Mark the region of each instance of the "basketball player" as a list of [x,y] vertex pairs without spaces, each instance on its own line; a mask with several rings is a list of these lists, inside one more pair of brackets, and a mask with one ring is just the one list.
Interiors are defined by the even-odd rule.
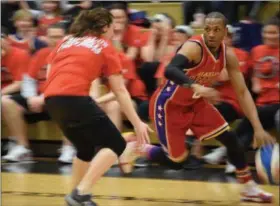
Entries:
[[155,92],[151,100],[150,111],[151,118],[153,119],[161,147],[148,145],[141,149],[137,148],[133,142],[128,144],[128,148],[120,160],[122,168],[124,172],[132,172],[131,162],[137,157],[136,148],[140,154],[145,155],[151,160],[171,167],[175,169],[181,169],[183,164],[189,153],[186,148],[184,143],[186,131],[190,128],[201,141],[215,138],[223,144],[227,149],[229,159],[237,168],[237,178],[239,182],[244,184],[244,189],[241,193],[242,200],[246,201],[263,202],[272,202],[272,195],[261,190],[253,180],[248,166],[247,165],[243,148],[240,146],[234,133],[230,132],[228,124],[211,103],[219,102],[219,93],[214,89],[209,87],[216,80],[223,68],[227,69],[229,77],[236,92],[241,106],[245,114],[253,125],[254,131],[255,144],[260,145],[273,142],[273,139],[264,130],[258,118],[254,102],[244,82],[242,74],[238,68],[238,61],[232,49],[224,47],[223,39],[227,33],[225,17],[221,13],[213,12],[207,16],[205,23],[204,34],[197,36],[191,38],[182,46],[166,68],[165,76],[168,80]]
[[121,74],[121,65],[116,51],[108,40],[113,35],[112,18],[111,14],[105,9],[98,8],[81,12],[72,25],[70,31],[72,35],[65,38],[49,56],[49,73],[44,93],[46,106],[53,120],[56,121],[66,137],[73,143],[77,150],[77,157],[73,162],[73,192],[65,198],[69,206],[97,206],[91,199],[91,195],[92,188],[101,177],[116,161],[125,149],[126,143],[118,130],[106,115],[88,95],[91,82],[102,74],[108,77],[109,82],[111,89],[115,94],[124,112],[133,125],[135,129],[140,144],[148,142],[148,126],[142,122],[135,112],[131,100],[123,82]]

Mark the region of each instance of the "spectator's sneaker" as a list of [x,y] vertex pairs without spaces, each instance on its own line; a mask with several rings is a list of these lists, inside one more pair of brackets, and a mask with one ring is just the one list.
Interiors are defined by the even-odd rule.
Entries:
[[227,160],[227,164],[225,169],[225,173],[227,174],[231,174],[235,173],[236,169],[236,167],[229,162]]
[[4,160],[11,162],[32,161],[32,151],[28,149],[21,145],[17,145],[12,147],[11,147],[7,154],[7,155],[4,156],[3,159]]
[[226,155],[226,151],[227,152],[225,147],[221,147],[216,149],[211,153],[207,154],[208,155],[203,156],[204,161],[210,164],[219,164],[222,160],[225,155]]
[[74,156],[75,158],[76,152],[76,151],[74,147],[69,145],[63,145],[61,149],[61,154],[59,158],[58,159],[59,162],[64,163],[72,164],[73,160]]
[[73,192],[65,197],[65,200],[68,206],[97,206],[97,204],[92,201],[91,198],[93,196],[89,195],[79,195],[77,190],[75,190],[77,189],[73,190]]
[[265,203],[272,203],[273,201],[273,195],[269,193],[265,192],[261,189],[258,186],[255,182],[251,181],[246,184],[244,189],[241,193],[241,200],[247,202]]
[[130,142],[126,144],[128,145],[127,146],[125,150],[121,156],[119,158],[119,165],[121,170],[124,174],[128,174],[132,172],[133,171],[135,162],[140,156],[136,151],[136,146],[135,142]]

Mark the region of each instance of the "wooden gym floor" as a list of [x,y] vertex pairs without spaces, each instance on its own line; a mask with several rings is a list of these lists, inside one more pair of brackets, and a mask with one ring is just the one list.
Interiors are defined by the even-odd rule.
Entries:
[[[133,174],[128,177],[122,177],[117,167],[113,167],[98,183],[93,190],[96,202],[101,206],[240,206],[263,206],[263,204],[245,203],[241,203],[238,198],[238,194],[240,185],[236,184],[233,176],[225,176],[223,167],[214,168],[206,166],[198,170],[182,171],[174,171],[152,166],[141,168],[137,168]],[[71,165],[60,165],[54,160],[41,160],[31,163],[2,163],[2,206],[61,206],[65,205],[63,200],[64,196],[70,189],[70,179]],[[276,203],[267,205],[275,206],[279,205],[279,187],[262,185],[267,191],[271,192],[275,195]]]

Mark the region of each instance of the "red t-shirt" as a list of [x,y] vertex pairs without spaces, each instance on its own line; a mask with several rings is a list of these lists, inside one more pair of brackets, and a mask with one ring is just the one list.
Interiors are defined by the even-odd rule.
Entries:
[[28,72],[29,76],[30,76],[38,81],[39,85],[39,93],[41,93],[43,92],[46,79],[47,71],[47,59],[51,52],[52,52],[52,48],[46,47],[36,52],[32,58],[29,65]]
[[26,40],[18,40],[17,37],[16,39],[14,35],[9,35],[7,39],[7,40],[10,44],[12,46],[17,48],[22,49],[28,52],[30,52],[30,41]]
[[1,87],[2,89],[7,86],[11,84],[15,81],[21,81],[23,74],[27,72],[30,59],[30,58],[29,54],[25,51],[24,50],[13,47],[11,47],[9,52],[3,57],[1,59]]
[[[230,80],[226,81],[221,81],[219,86],[216,87],[216,88],[221,94],[222,101],[227,103],[231,104],[240,115],[244,114],[243,113],[238,100],[235,92],[231,84]],[[234,52],[236,55],[238,59],[239,63],[239,69],[243,74],[245,78],[248,74],[249,62],[249,55],[246,51],[236,48],[234,48]]]
[[88,96],[92,81],[103,75],[108,76],[119,73],[121,73],[121,65],[118,53],[110,42],[105,39],[92,36],[86,36],[84,37],[71,37],[65,38],[49,56],[48,61],[51,65],[50,72],[46,84],[44,93],[45,97],[54,96],[63,96],[67,95],[74,96]]
[[261,90],[259,94],[256,101],[257,105],[262,105],[278,103],[280,102],[279,97],[279,89],[276,84],[279,84],[279,74],[280,76],[279,67],[279,48],[273,48],[266,45],[259,45],[252,49],[251,54],[252,63],[253,71],[253,77],[257,79],[259,83]]
[[139,48],[144,46],[147,44],[151,34],[151,32],[144,28],[139,27],[134,25],[128,25],[123,36],[122,43],[125,47],[135,47]]
[[38,24],[37,35],[40,36],[46,36],[46,34],[47,30],[50,25],[55,24],[63,20],[64,19],[60,16],[56,16],[52,18],[48,18],[45,16],[41,16],[43,17],[39,18]]

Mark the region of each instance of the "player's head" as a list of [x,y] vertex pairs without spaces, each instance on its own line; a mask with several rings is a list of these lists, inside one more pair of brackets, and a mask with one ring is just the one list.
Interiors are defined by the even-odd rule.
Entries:
[[218,12],[211,12],[206,16],[204,30],[204,37],[206,41],[207,46],[210,48],[217,49],[220,45],[227,33],[227,27],[226,29],[227,21],[227,20],[223,14]]
[[1,57],[5,56],[5,53],[6,55],[8,48],[9,50],[9,44],[7,40],[6,39],[8,35],[8,31],[5,27],[1,27]]
[[50,47],[54,47],[58,42],[59,41],[65,36],[65,30],[63,26],[64,25],[57,23],[59,24],[54,24],[50,26],[49,27],[47,31],[47,34],[48,44]]
[[70,27],[70,34],[71,34],[76,37],[81,37],[87,35],[93,35],[99,37],[104,34],[107,38],[109,38],[114,35],[113,34],[113,28],[112,24],[113,18],[109,11],[103,8],[97,8],[95,9],[82,11],[77,17]]
[[278,18],[276,17],[274,17],[267,21],[264,27],[263,26],[262,35],[264,44],[269,45],[267,46],[278,47],[279,45],[280,32],[279,30],[280,22]]
[[120,31],[124,30],[126,26],[128,23],[129,18],[128,17],[128,10],[126,5],[122,3],[113,3],[109,8],[109,10],[113,17],[114,28],[116,31]]

